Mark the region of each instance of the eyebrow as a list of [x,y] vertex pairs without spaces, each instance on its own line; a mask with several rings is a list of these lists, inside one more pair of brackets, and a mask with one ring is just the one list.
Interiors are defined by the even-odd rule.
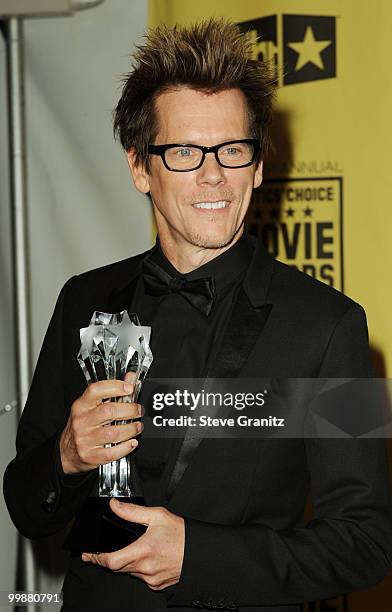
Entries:
[[[167,138],[167,139],[163,144],[180,144],[185,145],[208,146],[216,146],[214,145],[206,145],[202,143],[199,143],[194,140],[190,139],[188,140],[179,138],[175,140],[171,138]],[[242,136],[229,136],[215,143],[216,144],[238,141],[239,140],[245,140],[253,137],[248,135],[244,135]]]

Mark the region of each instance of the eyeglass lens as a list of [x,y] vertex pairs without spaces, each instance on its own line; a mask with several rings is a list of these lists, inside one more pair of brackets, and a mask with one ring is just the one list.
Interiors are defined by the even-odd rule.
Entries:
[[[165,161],[170,168],[179,170],[196,168],[200,164],[203,154],[201,150],[195,147],[189,146],[178,146],[170,148],[165,151]],[[253,143],[227,143],[218,149],[217,153],[219,161],[225,166],[232,167],[236,167],[244,165],[250,162],[253,157],[254,151]]]

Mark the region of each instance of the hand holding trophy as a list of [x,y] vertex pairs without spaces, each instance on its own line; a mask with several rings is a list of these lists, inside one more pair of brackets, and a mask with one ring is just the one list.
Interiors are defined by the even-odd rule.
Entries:
[[[136,314],[128,315],[127,311],[123,311],[117,314],[110,314],[95,311],[93,315],[89,326],[80,330],[81,347],[78,356],[79,363],[85,375],[88,384],[105,380],[127,381],[132,383],[133,391],[127,395],[120,395],[103,400],[113,402],[136,402],[139,395],[142,383],[152,362],[152,354],[149,346],[151,327],[141,326]],[[101,464],[99,468],[99,497],[127,497],[140,495],[133,467],[130,454],[105,464]],[[109,425],[125,425],[132,423],[134,419],[122,419],[113,421]],[[106,444],[110,448],[113,444]]]
[[123,311],[117,314],[111,314],[95,311],[89,326],[80,330],[81,347],[77,358],[89,385],[84,393],[73,403],[68,421],[60,439],[60,454],[64,472],[69,474],[87,472],[99,466],[98,496],[90,495],[86,500],[63,547],[76,551],[113,551],[121,548],[144,533],[145,527],[120,519],[111,510],[107,500],[112,497],[120,497],[124,500],[144,504],[133,459],[130,454],[135,446],[135,437],[142,429],[139,419],[142,415],[136,402],[144,379],[152,362],[152,355],[149,345],[151,328],[140,325],[137,315]]

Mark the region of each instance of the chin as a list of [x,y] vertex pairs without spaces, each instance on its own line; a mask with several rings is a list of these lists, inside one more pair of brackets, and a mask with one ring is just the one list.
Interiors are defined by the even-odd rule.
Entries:
[[202,235],[195,232],[189,233],[187,237],[188,241],[195,246],[200,248],[213,249],[217,249],[225,247],[229,245],[237,237],[239,230],[225,234],[206,234]]

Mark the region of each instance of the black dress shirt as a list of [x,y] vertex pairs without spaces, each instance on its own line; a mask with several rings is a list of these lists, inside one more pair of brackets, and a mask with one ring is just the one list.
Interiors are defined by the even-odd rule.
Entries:
[[211,277],[215,280],[216,300],[212,311],[208,317],[189,303],[182,295],[175,293],[159,296],[147,295],[142,277],[138,282],[130,310],[137,313],[143,325],[148,325],[152,327],[150,343],[154,358],[153,363],[148,374],[149,378],[181,378],[201,377],[206,374],[213,350],[217,347],[227,320],[238,287],[252,258],[254,247],[250,238],[245,233],[232,247],[214,259],[187,274],[180,274],[166,258],[158,240],[150,258],[174,277],[180,276],[190,280]]
[[[148,374],[149,379],[201,378],[207,375],[208,369],[220,347],[220,343],[238,289],[241,284],[254,252],[254,244],[248,234],[243,234],[237,242],[223,253],[200,267],[186,274],[180,274],[164,255],[158,239],[150,258],[172,276],[181,276],[191,280],[209,277],[214,279],[216,291],[216,299],[212,310],[208,316],[193,306],[181,294],[171,293],[159,297],[147,294],[142,276],[138,281],[130,308],[131,312],[137,313],[142,324],[152,326],[150,345],[154,359]],[[167,491],[173,469],[183,441],[183,437],[154,439],[147,445],[142,434],[139,448],[135,452],[142,484],[149,487],[150,496],[152,486],[157,500],[167,499]],[[164,459],[160,466],[160,475],[151,482],[151,467],[154,462],[154,457]],[[139,401],[143,404],[148,403],[147,393],[142,392]],[[152,469],[156,472],[159,468],[156,464]]]

